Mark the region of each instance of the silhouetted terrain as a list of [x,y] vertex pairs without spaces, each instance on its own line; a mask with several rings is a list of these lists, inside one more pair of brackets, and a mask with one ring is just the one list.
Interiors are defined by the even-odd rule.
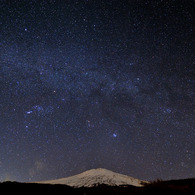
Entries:
[[153,182],[144,186],[145,187],[125,186],[116,186],[100,185],[89,188],[85,187],[79,188],[74,188],[69,186],[63,185],[38,184],[32,183],[5,182],[1,183],[0,184],[0,188],[2,192],[15,194],[18,193],[35,193],[40,192],[56,194],[64,194],[87,195],[97,195],[102,194],[109,195],[126,195],[147,194],[145,193],[152,194],[169,194],[167,193],[174,194],[194,194],[195,192],[195,179],[185,179],[183,180],[158,181],[154,182]]

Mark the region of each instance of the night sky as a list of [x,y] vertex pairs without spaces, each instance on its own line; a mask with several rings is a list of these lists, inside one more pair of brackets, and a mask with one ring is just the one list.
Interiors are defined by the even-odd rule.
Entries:
[[51,0],[44,1],[34,0],[0,0],[0,180],[35,181],[52,179],[70,176],[94,168],[104,168],[144,180],[165,179],[175,179],[195,177],[195,142],[194,99],[193,60],[194,55],[192,42],[193,26],[193,1],[187,0]]

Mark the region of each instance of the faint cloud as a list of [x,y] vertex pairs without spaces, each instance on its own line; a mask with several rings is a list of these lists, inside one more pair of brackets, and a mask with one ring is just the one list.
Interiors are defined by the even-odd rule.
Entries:
[[44,170],[46,167],[45,163],[43,161],[39,160],[38,160],[34,162],[33,166],[29,169],[29,173],[30,177],[33,177]]

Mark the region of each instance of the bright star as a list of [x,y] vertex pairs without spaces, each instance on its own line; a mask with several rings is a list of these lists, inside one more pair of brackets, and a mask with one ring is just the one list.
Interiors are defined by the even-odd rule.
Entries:
[[117,136],[117,134],[115,133],[113,133],[113,137],[116,138]]
[[30,110],[26,112],[26,114],[30,114],[34,111]]

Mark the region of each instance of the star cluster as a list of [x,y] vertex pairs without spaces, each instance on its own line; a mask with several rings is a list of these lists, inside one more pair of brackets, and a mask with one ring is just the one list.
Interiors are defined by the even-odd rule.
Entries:
[[2,0],[0,4],[0,167],[0,180],[36,181],[64,177],[79,173],[88,169],[101,167],[142,179],[149,180],[158,178],[169,179],[195,177],[194,132],[193,50],[192,43],[192,3],[183,0],[173,1],[164,0],[150,1],[146,0],[128,1],[69,0],[65,1],[57,0],[44,1]]

